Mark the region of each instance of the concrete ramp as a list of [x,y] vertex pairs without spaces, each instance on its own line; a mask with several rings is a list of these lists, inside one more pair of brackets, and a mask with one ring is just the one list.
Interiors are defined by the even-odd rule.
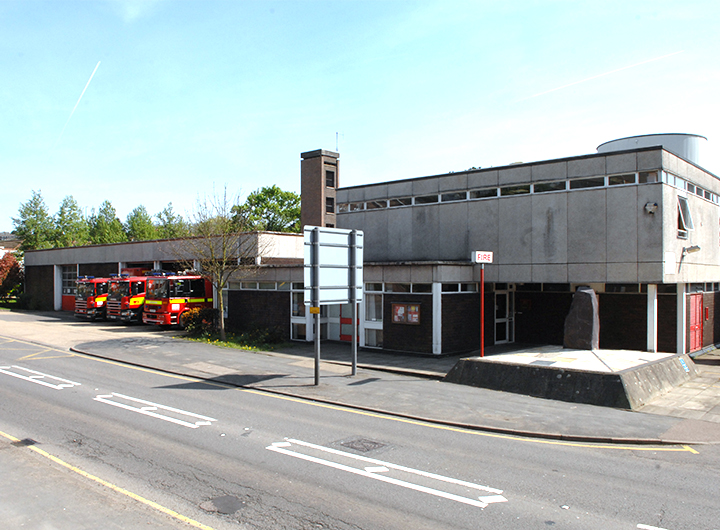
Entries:
[[695,377],[697,373],[694,363],[688,355],[619,350],[565,350],[556,346],[550,346],[491,356],[460,359],[442,381],[550,399],[625,409],[637,409],[655,397],[663,394]]

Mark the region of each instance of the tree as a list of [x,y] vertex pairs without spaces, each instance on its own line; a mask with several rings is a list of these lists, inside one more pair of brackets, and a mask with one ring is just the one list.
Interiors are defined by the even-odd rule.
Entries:
[[115,209],[110,202],[106,200],[102,204],[97,214],[93,210],[89,218],[90,234],[90,239],[93,244],[105,244],[123,242],[128,241],[121,222],[118,218]]
[[76,200],[71,195],[65,197],[55,218],[55,231],[53,241],[54,247],[62,247],[81,246],[89,243],[89,228],[87,219],[83,216],[82,212]]
[[22,269],[15,255],[11,252],[7,252],[0,259],[0,299],[4,299],[17,293],[22,287],[23,274]]
[[127,237],[130,241],[140,241],[157,239],[157,231],[154,225],[151,217],[144,206],[140,205],[133,210],[128,216],[125,225],[125,229]]
[[43,199],[40,191],[32,191],[31,199],[20,205],[18,212],[19,218],[12,218],[14,226],[14,232],[22,241],[20,248],[22,251],[28,250],[50,248],[52,247],[53,233],[53,220]]
[[221,294],[226,286],[231,275],[236,271],[256,268],[254,259],[258,252],[258,245],[245,233],[249,227],[246,218],[241,215],[237,197],[229,197],[226,187],[222,194],[214,193],[211,197],[198,198],[195,208],[191,215],[192,237],[173,241],[174,249],[179,261],[188,269],[193,269],[199,264],[199,273],[211,282],[217,294],[219,314],[220,340],[226,340],[224,317],[224,301]]
[[158,220],[155,226],[158,239],[172,239],[186,237],[190,234],[190,229],[188,223],[180,215],[176,215],[173,210],[171,201],[167,207],[155,216]]
[[250,194],[247,198],[245,204],[241,207],[236,209],[234,213],[239,213],[240,208],[244,210],[248,222],[253,230],[281,232],[301,232],[300,224],[301,204],[300,196],[296,193],[284,191],[275,185],[264,187]]

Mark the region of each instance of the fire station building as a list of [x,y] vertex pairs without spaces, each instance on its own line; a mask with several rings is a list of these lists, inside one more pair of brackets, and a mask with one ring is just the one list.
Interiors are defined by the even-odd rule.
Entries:
[[[485,306],[485,345],[515,342],[534,344],[562,344],[565,319],[576,287],[589,285],[598,293],[600,309],[600,348],[689,353],[720,342],[720,330],[714,311],[720,295],[720,179],[699,165],[699,153],[706,139],[697,135],[671,134],[626,138],[602,144],[594,154],[358,186],[340,187],[339,153],[321,150],[301,153],[302,224],[364,230],[364,292],[359,314],[359,335],[361,347],[439,355],[479,349],[481,306]],[[312,320],[303,303],[302,235],[260,233],[267,243],[257,257],[260,267],[232,279],[227,293],[229,326],[264,325],[277,327],[290,340],[313,340]],[[26,252],[27,290],[48,308],[69,309],[76,274],[108,274],[141,262],[157,268],[171,261],[161,241]],[[349,306],[322,307],[320,338],[349,341],[353,326]],[[470,259],[474,251],[493,251],[493,263],[485,266],[485,300],[480,300],[480,267]]]

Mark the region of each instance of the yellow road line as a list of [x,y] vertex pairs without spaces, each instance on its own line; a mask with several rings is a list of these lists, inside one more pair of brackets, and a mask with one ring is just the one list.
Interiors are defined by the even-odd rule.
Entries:
[[687,445],[667,447],[649,446],[625,446],[608,444],[602,445],[578,442],[566,442],[524,437],[514,435],[486,432],[416,420],[392,416],[390,412],[386,413],[376,413],[354,409],[348,405],[340,406],[317,402],[310,398],[287,396],[264,390],[241,388],[231,385],[204,380],[196,377],[182,376],[168,373],[157,370],[135,366],[120,362],[77,353],[72,355],[110,364],[176,379],[200,382],[212,386],[236,390],[317,407],[371,417],[448,431],[487,437],[505,439],[529,443],[583,448],[642,451],[677,452],[689,452],[693,454],[700,453]]
[[[189,518],[159,504],[95,476],[82,470],[35,446],[28,446],[29,449],[54,462],[80,475],[112,490],[133,499],[169,516],[195,527],[204,530],[213,530],[213,528]],[[20,442],[21,440],[13,436],[0,431],[0,435],[13,442]]]

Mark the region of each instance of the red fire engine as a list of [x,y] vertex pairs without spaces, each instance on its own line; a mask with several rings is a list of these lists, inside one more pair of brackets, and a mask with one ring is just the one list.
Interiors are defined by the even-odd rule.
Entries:
[[75,301],[75,316],[79,318],[85,318],[91,320],[104,320],[106,317],[106,303],[108,290],[109,278],[96,278],[92,276],[81,276],[77,278],[77,285]]
[[119,276],[111,276],[107,303],[107,319],[125,322],[142,322],[142,316],[144,307],[147,276],[141,275],[141,271],[133,269],[124,269]]
[[213,292],[211,283],[199,275],[165,272],[151,272],[148,276],[144,310],[142,319],[145,324],[168,325],[178,325],[184,328],[183,313],[192,308],[213,308]]

